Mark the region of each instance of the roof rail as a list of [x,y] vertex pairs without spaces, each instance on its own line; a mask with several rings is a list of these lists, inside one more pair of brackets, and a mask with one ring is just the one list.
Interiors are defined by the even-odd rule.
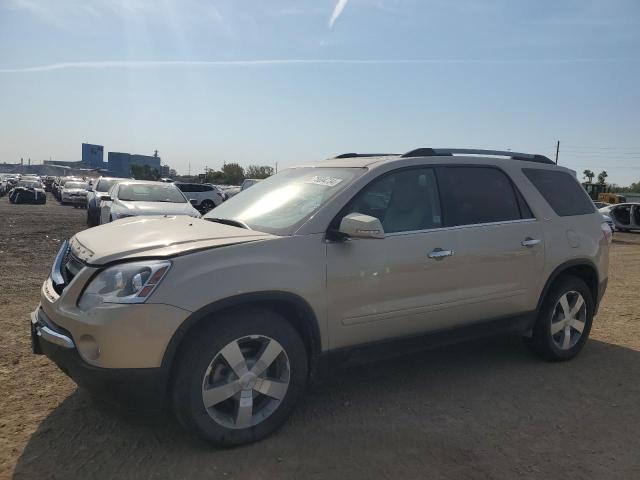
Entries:
[[405,158],[410,157],[435,156],[470,155],[478,155],[501,156],[508,157],[515,160],[522,160],[548,164],[556,164],[552,160],[545,156],[541,155],[507,151],[474,149],[428,148],[418,148],[401,155]]
[[399,154],[381,153],[367,153],[363,154],[355,153],[344,153],[331,158],[336,159],[353,158],[368,157],[391,156],[396,156]]

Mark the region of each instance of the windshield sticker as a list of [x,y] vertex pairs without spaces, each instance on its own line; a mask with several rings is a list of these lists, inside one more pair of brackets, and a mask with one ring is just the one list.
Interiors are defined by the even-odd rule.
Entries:
[[330,187],[334,187],[344,180],[341,178],[326,176],[315,175],[309,179],[304,182],[308,184],[313,184]]

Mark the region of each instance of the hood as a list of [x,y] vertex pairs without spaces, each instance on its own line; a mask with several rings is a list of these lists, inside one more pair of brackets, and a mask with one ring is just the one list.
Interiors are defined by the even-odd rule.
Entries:
[[63,188],[63,193],[67,193],[80,194],[84,193],[86,196],[87,191],[84,189],[79,189],[75,188],[71,189]]
[[197,213],[190,203],[150,202],[134,201],[136,202],[120,201],[119,205],[113,205],[111,210],[115,210],[118,213],[128,215],[163,215],[186,214]]
[[130,217],[107,224],[85,230],[75,235],[70,241],[71,249],[76,256],[87,263],[99,265],[122,259],[133,259],[137,257],[170,257],[193,250],[213,248],[261,240],[274,239],[274,235],[184,216],[152,216],[148,217]]

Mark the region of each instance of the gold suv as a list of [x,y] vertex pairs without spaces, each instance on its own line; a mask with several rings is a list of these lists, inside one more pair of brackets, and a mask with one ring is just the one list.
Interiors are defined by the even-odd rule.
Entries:
[[496,151],[421,148],[401,155],[347,154],[281,172],[231,198],[200,219],[183,216],[147,216],[127,218],[80,232],[62,247],[41,290],[41,302],[31,318],[34,353],[44,353],[81,386],[106,400],[141,406],[146,412],[169,406],[183,425],[216,444],[229,446],[251,442],[270,434],[286,421],[309,379],[319,372],[332,373],[327,360],[361,347],[422,337],[437,341],[507,332],[524,337],[527,345],[546,360],[568,360],[578,353],[587,341],[593,317],[606,287],[611,231],[571,172],[538,155]]

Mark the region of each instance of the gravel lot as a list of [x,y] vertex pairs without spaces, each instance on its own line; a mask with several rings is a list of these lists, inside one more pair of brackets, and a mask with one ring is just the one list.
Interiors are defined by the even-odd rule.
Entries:
[[31,355],[27,314],[37,306],[40,288],[61,241],[84,227],[85,211],[59,206],[51,196],[45,206],[10,205],[6,197],[0,200],[0,386],[0,478],[307,478],[455,478],[639,478],[640,456],[640,234],[615,234],[609,287],[592,332],[592,339],[578,358],[569,363],[545,364],[530,355],[518,338],[504,338],[478,341],[337,371],[332,379],[310,390],[305,400],[284,428],[264,442],[231,450],[217,450],[183,432],[170,417],[153,421],[127,418],[94,402],[45,357]]

